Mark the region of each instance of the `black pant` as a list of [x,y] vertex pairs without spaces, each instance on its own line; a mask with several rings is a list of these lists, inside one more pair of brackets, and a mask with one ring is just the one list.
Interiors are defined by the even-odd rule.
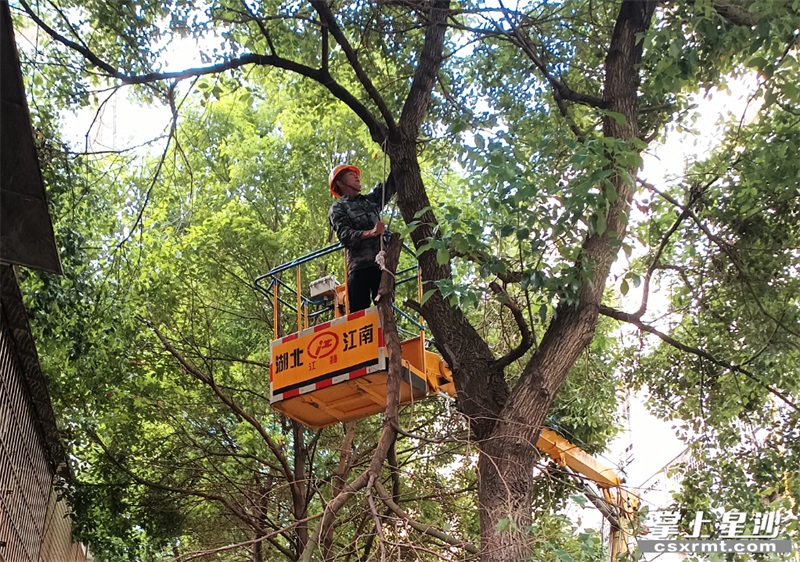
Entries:
[[381,270],[377,265],[356,270],[350,273],[348,277],[348,296],[350,304],[349,309],[351,313],[368,308],[377,296],[381,278]]

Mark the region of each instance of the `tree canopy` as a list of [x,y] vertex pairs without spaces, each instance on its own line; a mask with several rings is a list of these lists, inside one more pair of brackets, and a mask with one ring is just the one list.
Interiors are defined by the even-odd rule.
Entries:
[[[212,2],[18,1],[14,15],[36,41],[20,48],[66,275],[23,274],[34,329],[77,478],[72,498],[79,535],[101,560],[187,560],[212,553],[221,559],[354,560],[374,559],[599,560],[604,556],[597,533],[577,530],[557,512],[581,487],[571,475],[539,458],[534,442],[542,425],[553,424],[589,452],[601,451],[619,429],[616,406],[620,393],[646,387],[654,414],[677,424],[692,453],[676,503],[686,509],[796,510],[800,487],[797,402],[800,395],[798,281],[800,170],[796,157],[800,108],[797,3],[786,0],[695,0],[691,2],[548,0],[493,5],[423,1],[294,4],[224,0]],[[261,272],[329,243],[327,171],[348,160],[377,182],[390,170],[399,187],[391,225],[416,249],[426,296],[409,305],[420,311],[457,384],[457,404],[428,400],[380,417],[313,432],[269,409],[269,373],[272,309],[251,283]],[[722,91],[738,76],[757,76],[750,102],[756,118],[728,115],[713,150],[685,168],[674,162],[674,182],[655,186],[639,177],[643,156],[678,129],[692,131],[698,94]],[[91,152],[63,143],[61,110],[102,105],[125,92],[143,104],[164,104],[173,116],[162,137],[143,147]],[[170,49],[195,44],[201,62],[176,69]]]

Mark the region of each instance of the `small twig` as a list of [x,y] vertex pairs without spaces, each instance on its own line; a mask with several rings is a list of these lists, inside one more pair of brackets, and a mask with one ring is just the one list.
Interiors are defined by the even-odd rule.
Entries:
[[491,367],[493,369],[501,370],[520,358],[533,346],[533,339],[529,327],[519,306],[494,280],[489,286],[492,291],[497,295],[501,303],[510,310],[520,330],[521,338],[519,345],[507,354],[496,361]]
[[243,410],[234,399],[226,395],[210,375],[206,375],[184,357],[155,325],[148,320],[140,317],[141,321],[153,331],[165,349],[178,361],[185,371],[209,386],[225,405],[245,420],[257,431],[281,465],[284,474],[288,482],[293,483],[293,471],[280,447],[261,423],[248,413]]
[[[724,240],[709,229],[694,212],[685,207],[673,198],[650,184],[639,180],[641,184],[653,191],[669,202],[681,209],[687,211],[690,218],[706,236],[710,240],[730,259],[732,264],[741,275],[742,282],[750,292],[757,307],[766,317],[774,322],[778,325],[785,331],[793,336],[800,337],[800,332],[787,325],[766,310],[757,292],[748,279],[747,273],[741,261],[735,252],[733,245]],[[734,162],[730,165],[729,169],[733,167],[744,156],[741,153]],[[706,188],[720,177],[718,176],[707,182]]]
[[421,523],[412,518],[398,505],[394,502],[385,488],[377,479],[374,486],[383,502],[390,510],[416,530],[422,533],[436,538],[449,545],[461,548],[472,554],[479,554],[479,549],[473,545],[455,538],[432,526]]
[[661,242],[645,275],[643,285],[642,300],[639,308],[635,315],[641,318],[646,311],[649,295],[650,284],[652,275],[657,268],[661,257],[671,237],[691,213],[691,208],[694,203],[701,198],[703,191],[711,184],[707,184],[703,190],[692,190],[690,194],[690,199],[674,223],[662,238]]
[[219,502],[227,508],[231,514],[241,520],[248,525],[257,527],[257,521],[250,515],[237,509],[232,503],[223,497],[196,490],[189,490],[150,481],[139,476],[128,468],[119,460],[114,456],[100,437],[94,430],[88,430],[87,433],[100,447],[103,452],[118,469],[126,474],[138,484],[151,488],[182,495],[199,497],[209,501]]
[[798,410],[798,406],[784,393],[764,382],[753,373],[738,365],[716,358],[707,351],[681,343],[670,336],[643,322],[634,315],[601,305],[599,310],[600,314],[635,325],[640,330],[657,336],[663,341],[675,348],[707,360],[716,365],[737,373],[741,373],[774,395],[794,410]]

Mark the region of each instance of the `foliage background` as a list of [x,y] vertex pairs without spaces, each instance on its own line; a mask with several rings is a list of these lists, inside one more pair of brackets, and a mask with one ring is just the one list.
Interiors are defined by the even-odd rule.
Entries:
[[[106,82],[74,71],[85,63],[67,50],[39,38],[35,49],[22,45],[27,85],[65,276],[21,273],[41,356],[78,480],[72,497],[78,534],[101,560],[153,560],[260,538],[265,559],[296,554],[301,545],[282,457],[293,471],[303,467],[307,515],[320,513],[335,488],[347,429],[336,427],[318,433],[298,429],[269,410],[268,369],[272,311],[251,283],[258,273],[328,243],[326,176],[333,163],[356,161],[371,181],[384,176],[380,149],[352,113],[310,82],[263,67],[199,78],[172,91],[165,84],[137,87],[132,94],[144,103],[171,98],[176,116],[168,138],[143,149],[91,154],[60,141],[63,110],[96,105]],[[603,320],[584,359],[575,364],[551,412],[555,425],[591,453],[601,451],[619,430],[615,405],[625,391],[647,388],[655,415],[677,424],[692,453],[676,503],[685,511],[739,509],[749,512],[783,507],[796,515],[799,480],[796,400],[798,392],[798,169],[797,6],[759,0],[748,7],[755,25],[727,25],[706,1],[665,6],[645,40],[642,104],[663,109],[641,117],[657,139],[665,121],[689,128],[695,114],[691,94],[757,70],[759,78],[752,103],[763,102],[751,124],[731,115],[716,149],[658,192],[643,186],[637,201],[642,213],[619,251],[635,257],[606,297],[612,307],[633,287],[657,282],[669,299],[669,336],[691,348],[679,350],[653,337],[625,347],[617,320]],[[542,334],[557,302],[570,299],[582,273],[571,268],[585,234],[604,230],[609,154],[623,167],[636,166],[638,155],[597,135],[601,112],[578,105],[565,118],[557,113],[546,84],[510,43],[488,38],[460,50],[455,34],[420,147],[426,183],[443,224],[437,250],[454,263],[455,281],[441,291],[461,305],[499,356],[513,348],[518,337],[510,314],[491,295],[487,284],[498,275],[519,271],[521,282],[509,291],[523,306],[535,334]],[[397,496],[416,517],[469,541],[478,536],[473,451],[466,426],[454,409],[430,400],[405,411],[402,422],[412,436],[397,443]],[[174,37],[213,32],[219,49],[233,54],[264,43],[254,24],[224,27],[239,12],[221,5],[207,22],[185,2],[169,6],[63,2],[62,8],[78,12],[90,46],[134,73],[161,69],[160,49]],[[547,39],[553,65],[576,90],[596,91],[613,10],[569,1],[558,6],[543,3],[540,36]],[[544,465],[536,483],[536,559],[600,559],[596,535],[578,532],[557,511],[574,491],[568,478]],[[380,41],[361,46],[391,108],[398,109],[419,39],[399,9],[374,22]],[[340,516],[332,551],[342,557],[376,548],[365,497]],[[379,429],[376,419],[355,426],[350,471],[367,461]],[[303,61],[313,59],[303,27],[287,24],[275,30],[283,49]],[[169,353],[149,326],[156,326],[180,353],[215,383],[198,380]],[[404,536],[403,552],[424,556],[425,538]],[[340,12],[343,23],[362,24],[356,7]],[[654,326],[665,311],[648,310],[639,320]],[[138,19],[128,27],[118,13],[133,10]],[[333,66],[352,82],[340,54]],[[525,359],[506,372],[513,382]]]

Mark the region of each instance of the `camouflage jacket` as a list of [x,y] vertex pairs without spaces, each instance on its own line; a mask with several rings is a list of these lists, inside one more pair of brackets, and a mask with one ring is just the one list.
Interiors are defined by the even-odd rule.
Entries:
[[379,220],[383,202],[388,203],[395,192],[395,183],[391,173],[384,184],[379,184],[366,196],[360,194],[342,197],[331,205],[328,215],[329,223],[346,249],[348,273],[375,265],[375,258],[380,250],[380,237],[361,239],[362,231],[371,230]]

